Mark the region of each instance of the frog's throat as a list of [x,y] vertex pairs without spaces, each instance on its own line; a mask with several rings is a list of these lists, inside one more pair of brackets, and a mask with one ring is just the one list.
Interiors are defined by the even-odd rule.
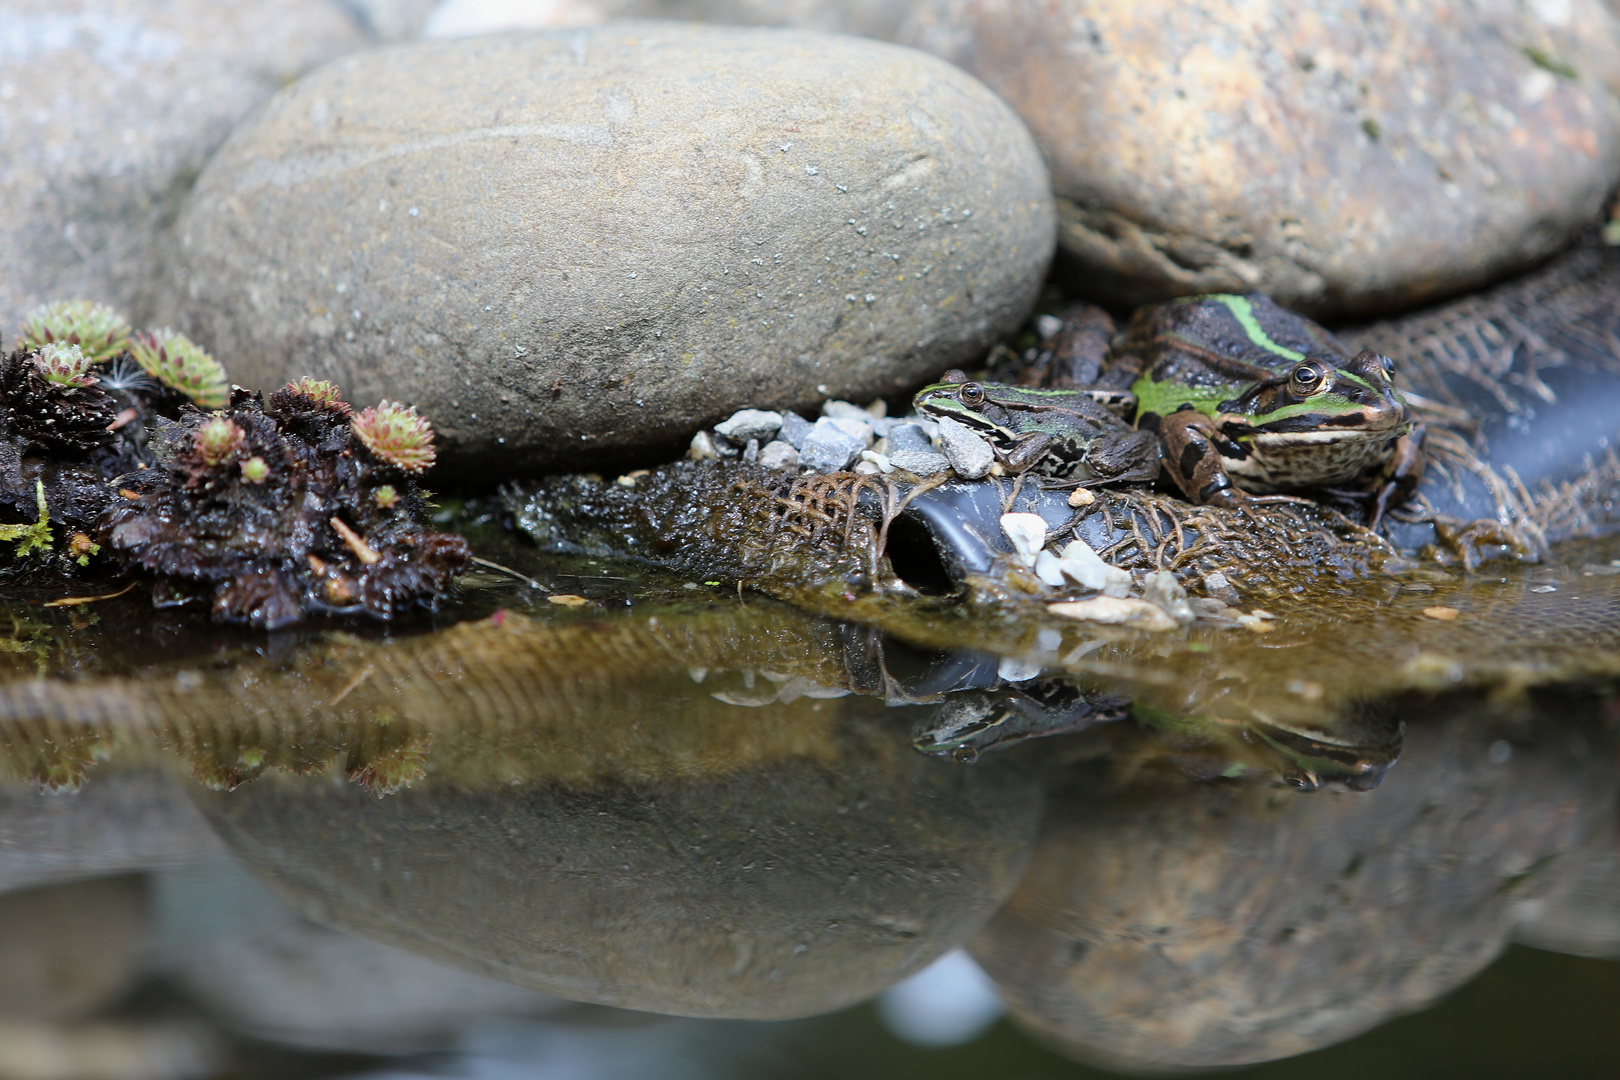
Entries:
[[1277,343],[1267,335],[1254,314],[1249,300],[1244,296],[1229,294],[1213,294],[1208,297],[1223,304],[1229,309],[1248,337],[1253,343],[1275,354],[1296,362],[1307,360],[1306,355]]

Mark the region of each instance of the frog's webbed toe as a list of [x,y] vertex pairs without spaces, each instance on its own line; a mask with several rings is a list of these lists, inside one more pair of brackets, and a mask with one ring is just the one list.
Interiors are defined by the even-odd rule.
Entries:
[[1097,479],[1107,482],[1151,482],[1157,480],[1161,472],[1161,444],[1159,438],[1151,432],[1132,430],[1100,436],[1089,449],[1086,464]]

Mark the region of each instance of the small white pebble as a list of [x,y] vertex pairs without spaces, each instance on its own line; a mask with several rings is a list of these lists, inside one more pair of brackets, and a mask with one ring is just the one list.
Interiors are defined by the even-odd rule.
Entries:
[[1042,665],[1025,660],[1011,657],[1003,657],[998,664],[998,676],[1005,682],[1021,682],[1038,677],[1043,671]]
[[1009,513],[1001,516],[1000,521],[1001,528],[1013,546],[1016,560],[1028,567],[1034,567],[1037,555],[1045,546],[1047,534],[1047,524],[1039,515],[1027,513]]
[[1062,587],[1066,581],[1058,558],[1050,552],[1043,549],[1036,556],[1034,568],[1037,577],[1046,584],[1055,588]]
[[870,450],[863,450],[860,455],[862,462],[872,464],[882,473],[886,474],[892,472],[894,467],[886,455]]

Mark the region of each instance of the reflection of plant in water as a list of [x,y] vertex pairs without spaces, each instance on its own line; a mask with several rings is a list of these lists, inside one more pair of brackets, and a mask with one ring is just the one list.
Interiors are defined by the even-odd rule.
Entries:
[[69,733],[52,729],[41,732],[20,725],[7,728],[7,737],[0,742],[13,771],[22,779],[30,781],[51,792],[77,791],[88,769],[98,762],[107,760],[112,752],[100,734],[91,732]]
[[20,616],[15,612],[9,612],[10,628],[4,636],[0,636],[0,653],[34,657],[36,661],[36,677],[44,678],[47,668],[47,661],[57,652],[57,642],[50,626],[35,620]]
[[193,731],[164,740],[190,764],[193,777],[210,789],[228,792],[269,772],[287,772],[297,775],[321,774],[336,766],[350,780],[377,797],[393,794],[425,777],[432,737],[398,722],[386,711],[364,722],[299,726],[281,730],[281,737],[252,728],[240,729],[223,725],[205,732]]
[[[400,745],[372,754],[364,763],[358,763],[359,752],[351,751],[347,774],[350,780],[358,783],[365,791],[380,798],[404,789],[425,776],[431,737],[425,733],[408,739]],[[376,723],[387,723],[386,718],[380,716]]]

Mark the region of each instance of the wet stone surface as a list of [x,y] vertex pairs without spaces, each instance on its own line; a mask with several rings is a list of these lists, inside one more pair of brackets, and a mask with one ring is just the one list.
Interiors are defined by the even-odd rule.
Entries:
[[1004,104],[968,75],[929,56],[874,42],[787,31],[626,24],[583,31],[419,44],[343,61],[292,87],[237,133],[210,165],[182,213],[184,325],[224,356],[245,385],[273,385],[294,372],[341,378],[354,394],[405,398],[435,417],[448,472],[494,469],[508,475],[677,448],[699,427],[746,405],[770,410],[844,395],[864,399],[910,387],[945,364],[977,354],[1026,316],[1051,254],[1055,227],[1048,176],[1028,132]]
[[169,228],[196,175],[236,123],[288,81],[324,62],[368,44],[359,24],[337,4],[319,0],[271,0],[241,5],[194,0],[7,0],[0,52],[0,126],[5,142],[0,178],[0,331],[10,339],[25,312],[44,302],[78,296],[116,305],[140,321],[163,318],[156,286],[172,252]]

